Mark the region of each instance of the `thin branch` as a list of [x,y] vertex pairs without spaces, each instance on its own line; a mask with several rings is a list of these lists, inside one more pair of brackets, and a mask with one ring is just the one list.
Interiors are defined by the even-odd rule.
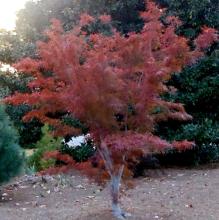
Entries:
[[98,148],[98,150],[101,156],[104,161],[106,168],[108,171],[112,179],[113,173],[113,168],[112,159],[111,159],[109,151],[105,143],[102,143],[101,146],[101,148]]

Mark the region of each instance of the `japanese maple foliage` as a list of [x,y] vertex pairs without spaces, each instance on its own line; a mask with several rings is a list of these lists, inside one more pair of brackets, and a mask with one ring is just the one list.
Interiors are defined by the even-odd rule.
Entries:
[[[179,71],[185,66],[193,63],[204,54],[202,50],[218,39],[214,29],[203,27],[203,33],[193,42],[196,47],[193,51],[188,45],[187,38],[175,35],[175,28],[180,23],[176,17],[169,17],[167,21],[168,25],[161,23],[159,19],[163,12],[152,2],[147,2],[147,10],[140,15],[146,21],[143,30],[139,33],[130,33],[127,37],[114,30],[112,36],[107,36],[100,33],[89,35],[84,31],[83,26],[92,23],[95,19],[86,14],[82,15],[78,26],[65,34],[59,21],[53,20],[52,28],[46,32],[47,41],[38,43],[39,60],[27,58],[16,64],[15,69],[32,75],[36,78],[29,84],[32,94],[17,94],[5,100],[16,105],[23,103],[31,105],[35,108],[25,116],[23,120],[28,120],[34,117],[53,126],[57,135],[74,134],[81,132],[64,124],[59,118],[50,117],[58,112],[67,113],[83,122],[89,127],[89,131],[96,144],[99,162],[104,161],[104,166],[112,180],[112,191],[113,205],[118,203],[118,183],[121,178],[123,171],[130,175],[127,163],[128,159],[133,156],[146,154],[154,152],[163,152],[168,148],[174,147],[180,150],[192,147],[194,143],[186,141],[169,143],[153,135],[153,130],[157,122],[171,118],[181,120],[187,120],[191,118],[180,103],[173,103],[162,100],[159,96],[170,89],[165,84],[173,73]],[[109,16],[104,15],[99,18],[105,23],[110,21]],[[124,216],[120,209],[114,207],[119,217]],[[85,167],[88,171],[89,162],[78,166]],[[50,76],[46,76],[45,72],[52,72]],[[71,161],[72,167],[77,165]]]

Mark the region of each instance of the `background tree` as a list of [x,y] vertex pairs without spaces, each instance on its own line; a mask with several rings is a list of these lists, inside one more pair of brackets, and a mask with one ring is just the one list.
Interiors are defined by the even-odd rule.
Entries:
[[[164,164],[180,164],[187,165],[218,161],[219,157],[218,132],[218,108],[215,106],[218,101],[217,97],[218,91],[218,64],[219,60],[218,53],[218,43],[216,43],[206,51],[206,57],[198,62],[199,63],[191,67],[184,68],[182,72],[175,74],[169,84],[177,88],[177,92],[173,94],[169,94],[164,97],[168,100],[177,101],[185,104],[186,111],[193,116],[193,121],[185,123],[174,123],[172,120],[161,124],[156,133],[169,140],[174,139],[181,140],[185,138],[191,140],[196,140],[197,147],[194,149],[180,154],[171,152],[168,156],[158,156]],[[219,30],[219,18],[218,14],[219,2],[212,0],[202,0],[198,1],[194,0],[190,1],[190,0],[183,1],[173,0],[168,1],[164,0],[157,0],[161,5],[167,7],[166,15],[174,15],[179,16],[182,21],[182,25],[177,28],[177,34],[183,35],[190,39],[192,39],[200,33],[202,26],[206,25]]]
[[18,138],[17,134],[10,121],[4,110],[3,106],[1,104],[0,107],[0,184],[1,184],[8,181],[13,177],[18,174],[21,169],[23,163],[24,157],[24,155],[18,143]]
[[[123,33],[134,31],[139,31],[143,26],[143,21],[139,16],[139,11],[143,11],[145,8],[145,1],[141,0],[117,1],[110,1],[106,0],[102,1],[96,0],[95,1],[85,0],[76,1],[68,0],[61,1],[55,0],[47,0],[31,1],[31,0],[26,3],[25,8],[20,10],[17,15],[17,20],[16,27],[14,32],[9,32],[1,30],[0,38],[3,38],[4,44],[2,56],[4,61],[8,57],[7,61],[10,60],[17,60],[23,57],[35,56],[35,41],[43,39],[43,31],[49,27],[51,18],[56,18],[62,21],[63,26],[66,31],[71,30],[78,21],[81,13],[86,12],[94,16],[106,13],[112,16],[112,25]],[[179,16],[183,22],[177,32],[193,39],[201,30],[200,28],[204,25],[218,29],[219,27],[219,22],[217,10],[216,10],[219,6],[217,0],[188,0],[184,1],[172,0],[155,0],[162,6],[167,7],[167,15]]]
[[22,58],[22,57],[26,57],[28,56],[33,58],[36,57],[35,53],[36,47],[35,42],[26,42],[20,37],[16,31],[12,31],[0,30],[0,62],[5,64],[9,64],[9,65]]
[[65,31],[69,31],[79,22],[80,14],[86,12],[94,16],[97,16],[105,13],[112,16],[112,25],[125,34],[130,31],[139,31],[143,26],[143,21],[139,16],[139,12],[145,9],[145,0],[139,0],[120,1],[97,0],[93,1],[87,0],[66,0],[62,1],[56,0],[45,0],[33,1],[31,0],[26,3],[25,8],[20,10],[17,15],[16,27],[14,31],[10,32],[2,30],[0,32],[0,60],[5,63],[12,63],[24,57],[37,57],[36,51],[36,41],[45,39],[43,33],[50,25],[50,21],[53,17],[59,19],[62,23]]
[[167,9],[167,15],[171,15],[178,16],[181,20],[183,22],[181,26],[179,27],[178,32],[178,33],[183,35],[189,38],[193,38],[199,34],[201,30],[201,27],[205,25],[216,29],[219,29],[219,14],[218,16],[219,2],[216,0],[182,0],[184,1],[176,0],[156,0],[160,5],[166,7]]
[[219,58],[213,54],[212,55],[201,60],[195,65],[184,69],[180,74],[175,74],[168,84],[174,86],[178,89],[177,92],[170,94],[166,94],[165,97],[168,100],[184,103],[187,111],[193,116],[193,121],[179,124],[172,121],[168,121],[164,123],[161,123],[157,131],[162,137],[165,137],[169,140],[180,140],[187,139],[196,141],[197,147],[194,149],[184,153],[186,157],[183,157],[177,153],[173,154],[173,152],[166,158],[161,158],[164,164],[174,164],[191,165],[209,162],[214,162],[219,160],[219,138],[218,134],[219,122],[218,96],[219,76]]
[[[165,26],[160,22],[161,10],[156,7],[154,3],[149,2],[147,11],[143,12],[141,16],[146,21],[143,30],[139,33],[131,33],[126,37],[115,31],[111,36],[98,33],[89,35],[85,32],[83,27],[96,21],[93,17],[83,14],[79,23],[72,31],[65,33],[59,21],[54,20],[51,30],[47,32],[47,41],[38,43],[38,60],[27,58],[19,62],[16,67],[19,71],[34,75],[34,80],[28,85],[32,93],[20,93],[6,99],[7,102],[17,105],[24,103],[33,106],[33,110],[26,114],[25,121],[35,117],[44,123],[46,122],[52,126],[56,135],[73,134],[81,131],[64,124],[56,115],[68,114],[77,118],[86,124],[98,150],[96,157],[97,162],[94,168],[91,161],[78,165],[72,162],[75,167],[83,168],[91,174],[99,168],[105,168],[111,180],[111,190],[113,211],[115,216],[119,218],[125,218],[125,213],[119,208],[119,184],[124,171],[125,176],[131,175],[128,162],[132,158],[156,152],[164,152],[168,148],[175,148],[181,150],[192,147],[194,143],[186,141],[169,143],[152,134],[156,123],[163,120],[174,119],[187,120],[192,118],[185,111],[182,104],[162,100],[160,96],[170,89],[164,84],[170,77],[172,73],[180,71],[183,66],[193,62],[203,54],[201,50],[216,40],[215,30],[208,28],[203,29],[203,33],[194,42],[196,49],[192,51],[188,45],[186,39],[175,34],[175,28],[179,22],[175,17],[168,17],[169,26]],[[98,18],[104,23],[109,22],[111,17],[103,15]],[[45,75],[44,72],[50,72],[50,75]]]

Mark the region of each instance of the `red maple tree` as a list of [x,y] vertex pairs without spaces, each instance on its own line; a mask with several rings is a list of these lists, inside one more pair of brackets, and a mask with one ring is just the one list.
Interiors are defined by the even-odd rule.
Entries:
[[[96,20],[87,14],[82,15],[79,25],[69,32],[64,32],[59,21],[54,20],[51,29],[46,32],[47,42],[38,42],[38,49],[39,59],[33,59],[27,58],[17,63],[15,67],[19,72],[23,72],[33,75],[34,79],[29,85],[32,93],[28,94],[18,93],[6,99],[7,102],[17,105],[24,103],[33,106],[33,110],[25,115],[24,120],[28,120],[34,117],[53,126],[56,135],[79,134],[79,130],[66,125],[57,117],[53,117],[59,113],[66,113],[86,124],[97,148],[98,165],[94,167],[91,160],[79,165],[69,158],[65,158],[71,166],[86,170],[91,174],[95,174],[95,170],[105,167],[111,180],[111,190],[113,209],[114,214],[119,218],[125,218],[125,214],[120,208],[118,202],[120,181],[123,174],[132,175],[128,162],[132,157],[150,154],[154,152],[163,152],[168,148],[174,148],[182,150],[192,147],[194,143],[186,141],[169,143],[152,134],[157,121],[170,119],[187,120],[192,118],[186,113],[182,104],[163,101],[160,96],[170,89],[165,85],[173,72],[179,71],[185,66],[193,63],[204,54],[202,50],[218,39],[215,30],[205,27],[202,34],[193,42],[197,49],[192,50],[188,45],[187,38],[175,35],[175,29],[179,22],[177,18],[171,16],[167,20],[168,24],[162,24],[159,19],[163,12],[152,2],[147,2],[147,10],[140,15],[146,21],[143,30],[139,33],[130,33],[126,37],[114,30],[112,35],[108,36],[100,33],[88,35],[82,27]],[[105,23],[110,21],[109,16],[103,15],[100,19]],[[63,157],[57,152],[53,152],[49,157]]]

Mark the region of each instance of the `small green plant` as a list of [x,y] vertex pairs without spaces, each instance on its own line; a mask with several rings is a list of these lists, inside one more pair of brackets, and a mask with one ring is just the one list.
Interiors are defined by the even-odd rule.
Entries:
[[29,167],[37,171],[40,171],[48,168],[55,165],[56,161],[57,160],[52,159],[46,160],[44,158],[44,154],[47,152],[53,151],[59,148],[59,147],[61,143],[61,138],[57,138],[53,137],[50,133],[50,130],[48,125],[44,125],[42,129],[42,135],[43,133],[41,140],[38,141],[35,146],[36,149],[33,154],[29,157],[27,162]]

